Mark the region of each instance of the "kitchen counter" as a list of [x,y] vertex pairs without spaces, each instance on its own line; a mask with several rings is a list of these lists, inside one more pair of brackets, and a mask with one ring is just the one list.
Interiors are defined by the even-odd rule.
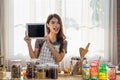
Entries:
[[[72,77],[71,75],[68,74],[60,74],[58,75],[58,79],[54,79],[54,80],[81,80],[82,78],[81,78],[81,75],[73,75]],[[6,79],[6,80],[11,80],[11,77],[10,77],[10,72],[7,72],[5,77],[3,78],[3,80]],[[120,80],[120,75],[117,75],[117,79],[116,80]],[[26,79],[21,78],[21,79],[15,79],[15,80],[26,80]],[[51,80],[51,79],[44,79],[44,80]],[[37,80],[37,79],[33,79],[33,80]],[[32,79],[29,79],[32,80]],[[27,80],[29,80],[27,79]],[[42,79],[43,80],[43,79]]]

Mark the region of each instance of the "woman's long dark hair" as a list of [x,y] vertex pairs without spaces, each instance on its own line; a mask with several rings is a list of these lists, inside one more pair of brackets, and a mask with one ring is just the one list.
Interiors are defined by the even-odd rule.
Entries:
[[63,32],[63,26],[62,21],[59,15],[57,14],[50,14],[47,19],[46,26],[48,35],[50,33],[50,29],[47,27],[47,23],[48,25],[50,21],[53,17],[54,18],[58,19],[58,23],[60,24],[60,29],[57,35],[57,41],[60,45],[59,53],[60,52],[64,51],[63,50],[63,47],[64,41],[66,38]]

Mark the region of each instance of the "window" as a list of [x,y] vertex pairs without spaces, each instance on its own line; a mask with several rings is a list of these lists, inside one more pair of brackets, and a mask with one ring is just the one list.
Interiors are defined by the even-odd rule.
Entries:
[[[29,58],[28,51],[26,44],[23,39],[24,38],[25,30],[26,23],[32,22],[33,23],[45,22],[47,17],[50,13],[57,13],[61,16],[64,26],[65,35],[66,35],[68,42],[68,52],[65,57],[65,59],[69,59],[73,56],[80,56],[79,52],[79,48],[82,47],[86,48],[84,47],[88,44],[86,43],[91,43],[88,54],[87,53],[86,57],[91,60],[96,58],[97,59],[101,56],[103,60],[108,61],[109,59],[109,53],[106,53],[105,43],[107,42],[106,38],[105,36],[107,32],[106,27],[108,27],[109,16],[108,11],[109,13],[109,0],[49,0],[51,1],[45,0],[14,0],[14,55],[22,54],[21,57],[24,56]],[[34,45],[35,39],[34,39],[32,44],[34,49]]]

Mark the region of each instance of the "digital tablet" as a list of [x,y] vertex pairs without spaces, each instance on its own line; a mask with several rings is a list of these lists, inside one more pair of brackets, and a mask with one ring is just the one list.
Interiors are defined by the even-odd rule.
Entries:
[[28,23],[26,24],[27,28],[27,35],[31,38],[44,38],[46,34],[46,30],[45,23]]

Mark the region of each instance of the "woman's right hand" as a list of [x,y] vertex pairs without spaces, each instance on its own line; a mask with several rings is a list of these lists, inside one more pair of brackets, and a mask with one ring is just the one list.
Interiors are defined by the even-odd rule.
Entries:
[[27,44],[30,44],[31,42],[31,40],[27,34],[27,32],[25,32],[25,36],[24,39]]

